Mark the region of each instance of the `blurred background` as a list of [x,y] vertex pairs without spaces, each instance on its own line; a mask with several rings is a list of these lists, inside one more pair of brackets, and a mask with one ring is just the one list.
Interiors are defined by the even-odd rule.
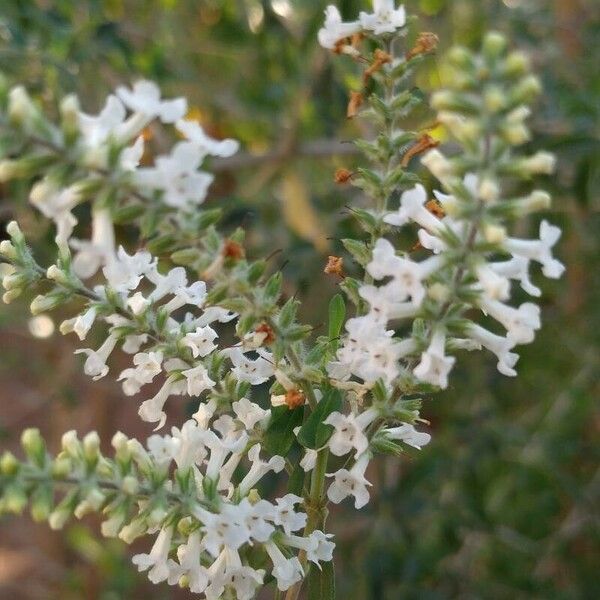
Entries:
[[[424,405],[435,438],[426,450],[400,460],[379,461],[373,468],[374,499],[360,514],[350,507],[335,507],[329,528],[337,533],[339,598],[353,600],[388,599],[600,599],[600,455],[599,434],[600,312],[600,1],[592,0],[407,0],[407,9],[420,15],[420,30],[438,33],[441,52],[455,42],[476,47],[484,30],[492,27],[508,34],[514,45],[529,52],[546,89],[533,114],[533,147],[553,150],[559,157],[559,175],[541,182],[555,193],[554,209],[544,216],[565,229],[558,253],[569,269],[564,280],[544,284],[543,310],[545,326],[534,344],[523,348],[518,380],[505,380],[496,371],[493,359],[480,353],[463,357],[450,389]],[[336,286],[321,273],[327,253],[342,253],[340,239],[353,231],[345,206],[362,201],[354,191],[333,185],[334,169],[353,166],[358,159],[349,140],[366,133],[360,123],[345,121],[346,88],[359,76],[350,62],[328,56],[315,42],[326,0],[3,0],[0,4],[0,69],[12,83],[24,83],[52,113],[60,96],[76,91],[86,112],[97,112],[110,89],[141,76],[157,80],[169,95],[187,95],[192,113],[213,135],[239,137],[245,148],[239,157],[212,165],[219,174],[208,203],[226,207],[225,228],[246,227],[249,256],[258,257],[280,249],[290,295],[297,292],[304,301],[303,320],[317,325],[323,321],[327,298]],[[137,399],[126,398],[109,378],[93,383],[83,375],[72,338],[62,338],[48,318],[30,320],[26,300],[0,306],[0,441],[2,448],[16,448],[20,431],[27,426],[41,427],[55,450],[63,430],[97,430],[108,441],[116,429],[143,437],[150,433],[137,417]],[[56,534],[26,518],[5,518],[0,524],[0,599],[160,599],[189,597],[167,586],[153,586],[134,572],[126,546],[100,539],[94,519],[78,522]],[[51,251],[52,231],[27,205],[27,189],[0,188],[0,232],[12,217],[22,221],[41,257]],[[433,57],[422,71],[418,84],[426,90],[439,84],[441,63]],[[341,11],[348,19],[366,7],[366,1],[340,0]],[[537,221],[520,231],[535,235]]]

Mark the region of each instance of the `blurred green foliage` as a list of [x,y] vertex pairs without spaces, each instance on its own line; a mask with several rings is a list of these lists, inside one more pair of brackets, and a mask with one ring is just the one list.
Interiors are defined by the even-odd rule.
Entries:
[[[545,287],[544,329],[536,342],[522,353],[518,380],[502,380],[488,356],[466,356],[454,378],[454,388],[425,407],[435,436],[428,449],[406,461],[381,461],[372,476],[378,495],[360,516],[340,508],[331,517],[341,553],[336,564],[341,599],[592,599],[600,597],[599,463],[600,281],[600,7],[597,0],[410,0],[408,8],[421,14],[420,28],[438,33],[442,49],[456,42],[476,46],[487,27],[508,32],[515,45],[531,53],[546,92],[533,117],[535,136],[531,146],[553,150],[559,157],[559,175],[544,182],[556,194],[555,207],[546,217],[566,229],[560,252],[569,269],[566,279]],[[314,43],[325,0],[4,0],[0,5],[0,67],[12,81],[27,84],[48,106],[65,92],[76,91],[89,112],[98,108],[107,92],[117,84],[142,75],[159,81],[171,94],[187,94],[196,114],[213,134],[238,136],[246,146],[243,159],[235,168],[221,169],[212,200],[229,209],[228,226],[243,225],[248,229],[249,252],[255,256],[281,249],[290,294],[298,291],[305,301],[303,318],[317,325],[326,319],[327,301],[336,286],[321,273],[325,251],[342,252],[339,241],[352,227],[343,207],[363,201],[332,183],[334,168],[356,164],[350,145],[338,143],[369,132],[344,118],[348,86],[357,82],[351,63],[331,59]],[[101,546],[86,528],[76,527],[68,537],[66,566],[75,560],[63,584],[52,583],[44,598],[108,598],[167,597],[166,592],[140,583],[117,545]],[[46,350],[32,357],[34,341],[15,346],[0,373],[2,388],[10,382],[12,367],[26,354],[31,358],[24,372],[40,378],[40,367],[58,359]],[[0,334],[5,345],[17,320],[25,322],[25,304],[2,311]],[[0,220],[28,211],[25,197],[0,197]],[[439,85],[444,66],[434,59],[423,72],[419,84],[426,89]],[[52,400],[64,403],[74,392],[67,380],[52,384]],[[355,14],[364,4],[357,0],[339,2],[344,15]],[[0,426],[7,427],[11,419],[0,410]],[[52,418],[52,403],[39,418]],[[1,580],[0,594],[12,584]],[[14,520],[3,528],[20,528]],[[333,141],[336,156],[328,156]]]

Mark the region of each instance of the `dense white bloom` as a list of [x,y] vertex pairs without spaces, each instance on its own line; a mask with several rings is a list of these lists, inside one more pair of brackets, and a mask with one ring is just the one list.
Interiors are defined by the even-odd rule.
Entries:
[[214,557],[218,557],[224,547],[236,550],[249,541],[249,532],[244,523],[245,517],[245,513],[248,509],[244,506],[239,505],[223,504],[220,513],[212,513],[199,506],[194,508],[194,514],[203,524],[202,530],[206,533],[203,541],[203,545],[208,552]]
[[406,25],[406,13],[403,5],[395,9],[395,0],[373,0],[373,13],[360,12],[360,23],[364,29],[372,31],[376,35],[380,35],[384,33],[392,33]]
[[365,428],[369,426],[378,415],[378,410],[371,408],[357,415],[353,413],[346,415],[336,412],[331,413],[323,423],[334,427],[334,431],[328,442],[328,445],[332,453],[337,456],[344,456],[354,449],[357,457],[365,452],[368,447],[368,440],[364,432]]
[[131,90],[123,86],[119,86],[115,92],[120,99],[131,111],[142,114],[145,118],[150,119],[157,117],[164,123],[174,123],[183,117],[187,110],[187,103],[185,99],[179,98],[172,100],[161,100],[161,95],[159,87],[153,82],[145,80],[140,80],[134,84]]
[[369,462],[369,457],[366,452],[358,459],[350,470],[345,469],[341,469],[332,474],[328,474],[328,478],[333,476],[334,480],[328,489],[327,494],[329,500],[335,504],[342,502],[347,497],[352,495],[355,499],[355,508],[360,509],[368,503],[370,495],[367,488],[371,483],[367,481],[364,475]]
[[419,450],[430,442],[431,438],[431,435],[425,432],[418,432],[413,425],[404,423],[397,427],[384,429],[382,433],[390,439],[401,441]]
[[138,568],[139,572],[149,570],[148,577],[155,584],[166,580],[169,575],[168,557],[170,550],[170,546],[173,534],[173,527],[169,527],[161,529],[149,554],[138,554],[132,557],[132,561]]
[[275,531],[275,527],[268,521],[272,521],[274,516],[274,508],[272,504],[264,499],[252,504],[246,497],[240,502],[240,506],[243,510],[244,522],[249,532],[249,536],[254,540],[261,542],[267,542]]
[[214,341],[218,336],[216,332],[209,326],[195,328],[196,330],[185,335],[182,340],[182,345],[189,347],[194,358],[201,357],[205,357],[213,351],[217,347]]
[[195,145],[203,156],[208,155],[222,157],[229,157],[235,154],[239,149],[239,141],[232,139],[216,140],[207,135],[202,127],[197,121],[180,119],[176,124],[176,127],[187,139]]
[[428,349],[422,354],[421,361],[413,371],[415,375],[421,380],[443,389],[447,388],[448,384],[448,375],[452,368],[456,359],[445,355],[446,331],[442,328],[437,328],[434,333]]
[[325,10],[325,20],[324,27],[319,30],[318,35],[318,40],[321,46],[327,49],[334,50],[340,41],[361,31],[361,25],[358,21],[352,22],[343,22],[338,8],[330,4]]

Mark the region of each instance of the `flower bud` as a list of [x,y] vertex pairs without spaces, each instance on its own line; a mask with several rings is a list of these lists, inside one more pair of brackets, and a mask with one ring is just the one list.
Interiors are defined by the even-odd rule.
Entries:
[[51,489],[47,487],[41,487],[32,495],[30,511],[32,518],[35,522],[43,522],[49,519],[53,506],[53,497]]
[[24,242],[25,240],[17,222],[13,220],[14,221],[10,221],[6,227],[6,231],[16,244],[17,243]]
[[68,520],[71,516],[73,512],[71,507],[60,504],[50,515],[48,519],[48,524],[52,530],[58,530],[62,529]]
[[441,304],[447,302],[450,297],[451,289],[446,285],[439,283],[435,283],[428,288],[428,296],[435,301]]
[[131,476],[125,476],[121,484],[121,488],[126,494],[131,495],[135,495],[139,490],[139,482],[135,477]]
[[429,169],[436,178],[442,181],[453,174],[453,169],[452,164],[442,153],[437,150],[432,150],[425,155],[422,159],[422,163]]
[[10,260],[17,260],[18,258],[16,249],[10,241],[6,240],[2,240],[0,243],[0,254],[4,256]]
[[504,73],[510,77],[517,77],[525,75],[530,69],[530,61],[528,56],[522,52],[518,51],[514,51],[508,56],[504,64]]
[[10,476],[16,474],[19,468],[19,463],[15,456],[11,452],[5,451],[0,459],[0,472],[3,475]]
[[64,301],[64,299],[61,295],[55,294],[49,294],[45,295],[39,295],[34,298],[30,305],[30,311],[34,316],[43,313],[52,311]]
[[539,78],[533,75],[530,75],[522,80],[512,91],[511,96],[511,102],[517,104],[529,103],[535,99],[542,91],[542,87]]
[[553,154],[546,152],[539,152],[529,158],[522,161],[522,167],[528,175],[543,174],[551,175],[554,171],[556,166],[556,158]]
[[129,524],[124,526],[117,536],[127,544],[131,544],[134,540],[142,535],[146,532],[148,528],[144,519],[138,517]]
[[184,536],[189,536],[191,532],[191,528],[193,524],[191,517],[185,517],[180,519],[177,525],[177,529],[180,534]]
[[46,448],[45,443],[38,428],[28,428],[23,431],[21,435],[21,444],[27,456],[34,462],[39,465],[44,465],[46,454]]
[[148,524],[151,526],[160,526],[164,521],[168,513],[163,507],[157,507],[148,515]]
[[78,99],[76,95],[70,94],[63,99],[60,105],[60,111],[62,119],[62,124],[63,130],[68,137],[76,137],[79,131],[79,115],[80,107]]
[[63,456],[64,457],[57,457],[54,461],[52,465],[52,476],[56,479],[63,479],[69,475],[71,471],[72,467],[71,461],[67,457]]
[[474,59],[472,53],[464,47],[453,47],[448,54],[448,58],[452,65],[460,69],[472,68],[474,63]]
[[481,181],[478,192],[480,198],[486,202],[491,203],[496,202],[500,195],[500,189],[498,183],[494,180],[488,177],[484,177]]
[[13,289],[3,294],[2,299],[5,304],[9,304],[14,300],[18,298],[22,293],[23,290],[20,288],[16,289]]
[[486,89],[484,93],[484,104],[486,109],[493,114],[497,114],[505,108],[507,99],[501,88],[495,86],[491,86]]
[[20,515],[27,504],[28,500],[27,496],[23,488],[19,485],[10,485],[5,488],[3,496],[3,501],[8,512]]
[[78,438],[75,430],[71,430],[64,433],[61,439],[61,446],[64,452],[69,456],[75,458],[79,457],[82,448],[81,443]]
[[27,92],[23,86],[18,86],[10,90],[9,94],[8,115],[11,122],[17,125],[22,125],[36,116],[37,111]]
[[504,35],[498,32],[489,32],[485,37],[483,44],[483,54],[489,59],[496,59],[504,53],[507,47],[507,41]]
[[0,161],[0,183],[4,183],[9,181],[20,176],[20,171],[18,162],[14,160],[7,159]]
[[484,237],[487,242],[491,244],[499,244],[503,242],[506,238],[507,234],[506,229],[502,226],[489,224],[484,226]]
[[85,435],[83,439],[83,450],[85,458],[89,461],[93,461],[98,459],[99,453],[100,444],[100,440],[97,432],[93,431]]

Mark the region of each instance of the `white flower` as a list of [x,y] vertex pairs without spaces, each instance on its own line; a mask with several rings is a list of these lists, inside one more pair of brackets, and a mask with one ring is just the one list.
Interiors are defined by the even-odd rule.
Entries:
[[187,543],[179,546],[177,550],[177,555],[179,564],[173,560],[169,560],[169,571],[168,584],[173,585],[177,585],[184,575],[189,583],[189,588],[192,593],[201,593],[205,590],[209,583],[209,579],[208,570],[200,564],[199,558],[202,552],[201,543],[201,536],[199,531],[194,531],[188,538]]
[[188,395],[193,396],[200,396],[204,391],[212,389],[215,385],[216,382],[209,378],[207,369],[201,363],[199,365],[193,368],[182,371],[182,375],[186,378]]
[[182,286],[174,289],[172,292],[175,296],[163,307],[169,314],[185,305],[191,305],[195,307],[200,307],[204,304],[207,294],[205,281],[197,281],[189,286]]
[[95,321],[97,314],[97,309],[95,306],[91,306],[84,314],[78,316],[73,323],[73,330],[78,336],[80,340],[84,340]]
[[397,427],[384,429],[383,432],[389,439],[401,441],[419,450],[430,442],[431,438],[431,435],[427,433],[417,431],[413,425],[405,423]]
[[260,460],[260,444],[256,444],[249,449],[248,457],[252,462],[250,469],[239,484],[240,494],[245,497],[260,479],[265,476],[268,472],[272,471],[278,474],[285,466],[285,458],[276,455],[270,458],[268,462]]
[[324,422],[324,424],[334,426],[334,431],[328,442],[328,445],[332,453],[337,456],[344,456],[354,449],[356,452],[356,456],[363,454],[368,447],[368,440],[363,430],[378,416],[378,410],[371,408],[358,415],[352,414],[344,415],[338,412],[331,413]]
[[252,505],[246,497],[239,503],[240,509],[243,509],[244,523],[248,529],[250,537],[255,540],[262,543],[268,541],[274,532],[276,528],[268,521],[272,521],[274,516],[274,508],[272,504],[265,500],[260,500]]
[[80,191],[74,186],[62,189],[58,188],[54,183],[47,179],[44,179],[33,187],[30,194],[30,202],[34,206],[46,217],[54,221],[57,230],[55,240],[59,247],[66,247],[74,228],[78,221],[70,211],[82,200]]
[[172,429],[172,439],[176,450],[173,457],[179,469],[184,470],[194,465],[200,465],[203,461],[207,453],[203,441],[203,429],[199,427],[196,421],[190,419],[184,423],[180,430],[174,426]]
[[200,327],[208,325],[214,322],[226,323],[236,318],[237,314],[226,309],[216,306],[210,306],[204,310],[203,314],[196,320],[195,324]]
[[334,5],[329,5],[325,10],[325,20],[324,27],[319,30],[318,35],[318,40],[321,46],[327,49],[331,50],[335,49],[339,41],[352,36],[361,31],[361,26],[359,22],[343,22],[338,9]]
[[156,429],[160,429],[166,421],[166,414],[163,410],[164,405],[170,395],[180,395],[186,392],[186,380],[176,379],[171,376],[165,382],[156,395],[152,398],[142,403],[138,411],[139,416],[146,422],[158,422]]
[[387,223],[396,226],[403,226],[411,221],[415,222],[432,234],[440,231],[443,227],[443,223],[423,206],[429,198],[425,189],[422,185],[418,184],[414,188],[403,193],[401,199],[399,208],[397,212],[388,215],[383,219]]
[[479,300],[480,307],[483,311],[490,315],[504,326],[507,331],[507,338],[517,344],[530,344],[534,339],[536,330],[539,330],[541,326],[539,306],[532,303],[527,303],[523,304],[517,309],[495,300],[488,299],[484,297]]
[[95,209],[92,214],[92,237],[90,241],[85,241],[74,239],[70,239],[70,246],[77,251],[73,259],[72,265],[74,273],[79,277],[85,279],[93,276],[98,270],[102,266],[114,259],[116,251],[115,248],[115,241],[114,228],[111,215],[109,209]]
[[530,260],[524,257],[514,257],[508,261],[491,263],[489,265],[492,270],[499,275],[505,277],[519,281],[522,289],[529,294],[536,297],[541,296],[542,292],[539,288],[532,283],[529,273]]
[[139,251],[130,256],[126,252],[123,247],[119,247],[116,259],[112,261],[103,268],[103,273],[111,287],[117,291],[123,293],[136,289],[145,274],[155,267],[155,262],[149,252]]
[[163,275],[155,268],[149,270],[146,274],[147,279],[153,283],[155,288],[148,298],[152,302],[156,302],[164,297],[165,295],[174,293],[174,291],[187,287],[187,275],[184,267],[175,267]]
[[140,335],[130,335],[126,336],[125,340],[122,346],[122,350],[126,353],[130,354],[134,354],[138,352],[142,345],[146,343],[148,339],[148,334],[142,334]]
[[[248,441],[248,436],[246,432],[242,430],[235,430],[233,423],[229,430],[220,427],[221,437],[217,436],[214,432],[206,429],[203,437],[204,443],[210,450],[210,457],[205,472],[208,479],[219,482],[220,476],[220,472],[227,457],[231,454],[240,454],[244,451]],[[230,422],[234,421],[229,417]],[[224,481],[223,486],[226,486]]]
[[264,410],[259,405],[252,402],[245,398],[232,403],[232,407],[238,419],[243,423],[245,428],[249,431],[253,429],[256,425],[258,423],[267,419],[270,415],[270,410]]
[[109,95],[101,112],[96,116],[89,115],[84,113],[79,113],[79,127],[83,137],[83,141],[86,147],[91,148],[96,148],[106,142],[108,138],[112,136],[118,126],[124,122],[126,115],[126,111],[122,102],[115,95]]
[[373,13],[369,14],[364,12],[360,12],[360,22],[363,28],[367,30],[373,31],[376,36],[385,33],[392,33],[406,25],[406,14],[403,4],[397,10],[395,7],[395,0],[373,0]]
[[506,277],[501,275],[489,263],[483,263],[477,266],[476,271],[477,277],[485,294],[489,297],[496,300],[507,300],[510,296],[510,282]]
[[360,509],[368,503],[370,496],[367,487],[372,485],[365,479],[364,474],[369,462],[369,457],[366,452],[358,459],[350,470],[345,469],[341,469],[334,473],[326,476],[335,478],[333,482],[329,487],[327,493],[329,500],[335,504],[338,504],[349,496],[355,497],[355,508]]
[[249,532],[243,521],[243,507],[240,509],[237,505],[224,504],[221,508],[221,513],[218,514],[212,513],[199,506],[194,507],[194,516],[200,520],[203,524],[202,530],[206,533],[202,543],[207,550],[213,557],[218,557],[223,547],[227,547],[231,549],[236,550],[249,541]]
[[403,294],[398,283],[394,279],[388,283],[382,286],[364,285],[359,288],[359,295],[368,302],[370,309],[369,318],[375,322],[385,326],[390,320],[409,318],[415,316],[418,310],[418,306],[413,302],[402,302],[398,300]]
[[286,494],[285,496],[276,499],[277,505],[275,508],[275,513],[273,520],[275,524],[283,528],[283,529],[288,536],[293,532],[304,528],[307,520],[307,514],[295,511],[293,507],[302,502],[302,498],[293,494]]
[[261,569],[255,569],[249,566],[238,566],[233,569],[229,569],[227,573],[231,577],[230,584],[234,589],[238,600],[251,600],[255,597],[257,589],[263,584],[265,571]]
[[422,354],[420,363],[413,371],[414,375],[423,381],[444,389],[448,387],[448,375],[452,368],[456,359],[445,355],[445,350],[446,334],[444,328],[438,328],[434,333],[428,349]]
[[550,278],[557,279],[561,277],[565,269],[564,265],[552,256],[552,249],[561,237],[561,229],[543,220],[540,225],[540,240],[524,240],[509,238],[503,244],[505,249],[513,255],[522,257],[539,262],[542,266],[542,270],[545,276]]
[[134,356],[133,361],[135,368],[130,368],[123,370],[119,376],[118,381],[123,381],[123,390],[125,394],[129,396],[137,394],[140,390],[142,386],[152,382],[155,376],[162,372],[162,366],[163,355],[161,351],[151,352],[147,353],[138,353]]
[[202,160],[202,156],[196,145],[190,142],[179,142],[173,148],[170,155],[161,156],[156,159],[154,167],[137,169],[134,178],[137,184],[144,188],[162,192],[162,199],[166,205],[175,208],[185,208],[191,205],[197,205],[202,203],[206,197],[208,189],[214,179],[212,175],[197,170]]
[[300,463],[301,468],[306,472],[308,472],[314,469],[316,465],[316,461],[318,456],[318,451],[313,449],[306,449],[303,457]]
[[109,368],[105,363],[116,345],[118,338],[115,334],[111,333],[100,347],[95,351],[91,349],[79,349],[75,351],[75,355],[81,353],[87,356],[84,366],[84,371],[86,375],[93,377],[95,381],[105,376],[108,372]]
[[202,429],[207,429],[210,421],[215,412],[217,407],[215,399],[212,399],[205,403],[201,403],[197,411],[192,417],[198,424]]
[[145,149],[144,138],[141,134],[136,140],[134,144],[123,149],[119,157],[119,166],[122,171],[133,172],[138,168],[144,154]]
[[140,113],[148,119],[152,119],[158,117],[164,123],[174,123],[183,117],[187,110],[187,103],[185,99],[181,98],[170,100],[161,100],[159,87],[151,81],[141,80],[134,84],[132,90],[122,86],[118,87],[116,91],[117,95],[126,106],[131,110],[135,112]]
[[208,155],[222,157],[230,157],[239,151],[239,141],[232,139],[216,140],[207,135],[202,127],[197,121],[180,119],[175,125],[178,130],[191,142],[196,145],[203,156]]
[[335,548],[335,543],[328,541],[334,536],[331,534],[326,534],[319,530],[314,530],[308,537],[294,536],[287,535],[283,540],[286,545],[305,551],[307,559],[320,567],[319,562],[330,562],[333,558],[333,551]]
[[515,377],[517,374],[513,367],[518,363],[519,356],[515,353],[510,352],[517,342],[506,337],[499,336],[476,324],[471,323],[467,331],[467,335],[471,338],[496,355],[498,359],[497,367],[499,372],[507,376]]
[[173,533],[173,527],[169,527],[161,529],[149,554],[138,554],[133,556],[132,561],[138,568],[140,572],[150,569],[148,574],[149,580],[156,584],[167,579],[169,575],[168,557]]
[[258,352],[259,356],[254,360],[247,358],[243,352],[238,348],[234,348],[225,352],[230,359],[233,365],[231,372],[238,381],[245,381],[253,385],[259,385],[267,381],[274,373],[274,368],[271,360],[271,356],[269,353],[259,349]]
[[149,454],[152,458],[153,462],[161,469],[167,469],[174,458],[177,449],[177,442],[169,435],[162,436],[157,434],[152,434],[147,440],[147,446]]
[[278,590],[284,591],[288,589],[297,582],[301,581],[304,576],[304,573],[298,557],[286,558],[274,542],[267,542],[264,547],[273,563],[273,569],[272,573],[277,581]]
[[144,296],[141,292],[137,292],[127,299],[127,305],[134,315],[138,316],[144,313],[151,304],[150,300]]
[[199,327],[194,331],[185,335],[182,340],[182,345],[190,348],[194,358],[201,357],[205,357],[213,351],[217,347],[214,341],[218,336],[216,332],[209,326]]

